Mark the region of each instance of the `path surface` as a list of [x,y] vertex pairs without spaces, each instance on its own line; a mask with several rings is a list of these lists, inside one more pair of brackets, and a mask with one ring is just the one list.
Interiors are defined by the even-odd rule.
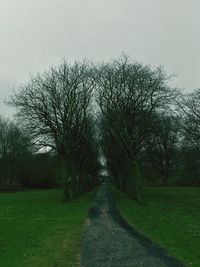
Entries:
[[106,184],[103,184],[100,188],[97,194],[88,216],[84,233],[83,234],[81,248],[81,267],[184,267],[183,265],[174,259],[167,257],[164,251],[147,239],[139,234],[127,224],[115,208],[115,205],[110,192],[109,192]]

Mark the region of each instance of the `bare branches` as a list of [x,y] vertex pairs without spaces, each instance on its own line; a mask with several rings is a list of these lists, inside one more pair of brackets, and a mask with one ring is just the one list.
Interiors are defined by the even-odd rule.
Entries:
[[84,119],[84,113],[86,113],[90,103],[92,88],[92,82],[88,74],[88,67],[86,63],[76,63],[71,66],[64,62],[56,68],[51,68],[50,71],[44,73],[44,75],[39,75],[32,77],[29,83],[25,85],[12,97],[11,101],[14,106],[18,107],[18,114],[31,129],[34,136],[38,136],[41,143],[45,144],[46,135],[48,135],[56,145],[58,151],[61,152],[66,153],[67,145],[72,138],[71,133],[73,128],[76,128]]
[[[167,85],[167,78],[162,68],[153,69],[149,66],[142,65],[142,64],[131,61],[125,56],[110,63],[101,65],[96,71],[96,88],[99,94],[98,101],[102,114],[102,136],[104,144],[104,149],[105,155],[109,164],[110,172],[114,177],[121,176],[129,178],[133,168],[135,171],[137,168],[135,164],[138,160],[138,153],[142,150],[147,133],[148,122],[154,112],[158,110],[165,109],[168,105],[172,103],[173,97],[176,95],[174,90]],[[136,179],[134,182],[136,191],[137,184]],[[122,184],[127,183],[124,180]]]
[[117,137],[125,140],[128,147],[130,147],[132,151],[137,151],[137,143],[140,147],[141,140],[140,140],[144,130],[143,124],[145,124],[145,119],[151,116],[152,112],[159,108],[163,108],[171,101],[175,91],[169,88],[166,83],[166,78],[165,74],[161,68],[154,70],[149,66],[144,66],[138,63],[132,63],[126,56],[117,61],[101,66],[98,72],[97,79],[97,89],[99,93],[99,97],[98,101],[104,116],[107,116],[108,121],[108,125],[114,124]]

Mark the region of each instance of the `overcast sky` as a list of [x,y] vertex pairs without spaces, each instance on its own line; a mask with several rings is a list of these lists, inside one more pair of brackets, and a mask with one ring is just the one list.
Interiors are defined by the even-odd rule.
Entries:
[[63,57],[70,60],[86,58],[102,61],[118,57],[124,52],[135,60],[155,66],[163,65],[169,74],[175,73],[179,76],[173,80],[173,85],[190,91],[200,87],[200,14],[200,0],[0,0],[0,114],[7,115],[11,114],[11,108],[6,107],[3,103],[3,99],[11,94],[13,87],[17,88],[22,83],[27,81],[30,73],[46,70],[51,66],[59,63]]

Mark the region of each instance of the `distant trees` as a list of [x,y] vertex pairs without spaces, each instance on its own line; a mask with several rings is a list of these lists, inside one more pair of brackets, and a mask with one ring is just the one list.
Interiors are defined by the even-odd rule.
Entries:
[[38,153],[32,153],[28,158],[24,159],[24,162],[25,166],[24,166],[22,175],[20,176],[19,183],[20,183],[22,187],[31,188],[56,188],[61,187],[60,166],[61,165],[58,157],[55,153],[47,152],[40,153],[42,152]]
[[[14,106],[18,108],[18,116],[28,128],[37,145],[42,147],[46,146],[55,149],[62,159],[62,172],[64,191],[64,200],[74,197],[78,193],[77,188],[86,183],[85,178],[91,174],[96,175],[98,172],[98,151],[95,145],[95,134],[93,130],[93,125],[90,118],[90,106],[92,95],[93,81],[90,77],[89,66],[84,62],[71,65],[66,62],[64,62],[57,67],[51,69],[43,74],[32,77],[30,82],[21,87],[19,91],[12,97],[11,102]],[[85,175],[79,175],[83,170],[83,162],[88,165],[84,170]],[[86,188],[82,190],[88,190]]]
[[57,156],[54,152],[54,154],[40,151],[36,148],[30,135],[27,131],[19,126],[18,123],[2,117],[0,117],[0,190],[9,190],[16,189],[21,187],[42,188],[47,188],[58,187],[60,184],[59,173],[59,169],[60,165],[58,161]]
[[32,145],[31,140],[28,135],[24,133],[12,122],[0,116],[0,184],[10,184],[14,183],[19,182],[23,171],[25,167],[24,163],[28,159],[32,152]]

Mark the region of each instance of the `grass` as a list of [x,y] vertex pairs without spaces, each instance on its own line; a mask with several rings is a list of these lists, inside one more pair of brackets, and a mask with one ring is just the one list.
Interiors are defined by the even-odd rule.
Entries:
[[83,224],[90,204],[95,192],[89,193],[79,198],[68,203],[61,202],[62,194],[61,190],[40,190],[12,193],[0,193],[0,266],[5,267],[41,267],[73,267],[78,266],[79,258],[80,237],[84,224]]
[[140,206],[134,201],[128,197],[118,189],[112,188],[114,194],[116,199],[117,206],[124,218],[136,229],[167,250],[168,254],[177,258],[185,262],[187,266],[200,267],[200,188],[161,187],[155,188],[146,188],[145,191],[147,202],[147,206]]

